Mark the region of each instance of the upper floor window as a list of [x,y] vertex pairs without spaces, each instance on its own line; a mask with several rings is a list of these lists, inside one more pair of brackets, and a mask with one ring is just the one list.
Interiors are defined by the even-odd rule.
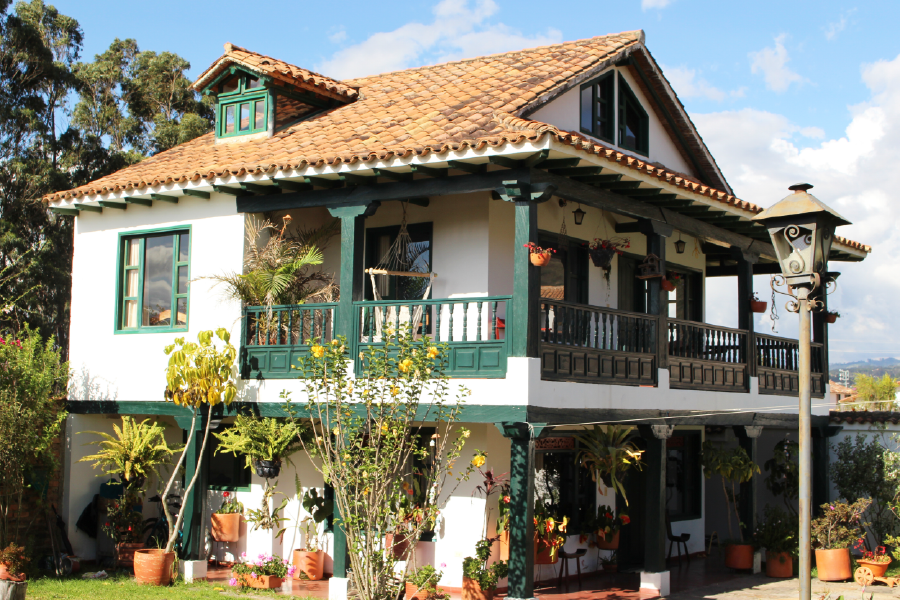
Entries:
[[581,131],[593,136],[614,143],[614,73],[610,72],[598,79],[581,87]]
[[123,332],[186,330],[188,319],[188,285],[189,279],[190,229],[144,232],[120,236],[119,260],[120,268],[118,286],[116,329]]
[[267,131],[268,127],[269,95],[259,79],[250,75],[242,73],[238,73],[218,84],[217,137],[227,137]]
[[618,126],[619,132],[618,146],[646,155],[649,151],[649,117],[622,76],[619,74],[619,95]]

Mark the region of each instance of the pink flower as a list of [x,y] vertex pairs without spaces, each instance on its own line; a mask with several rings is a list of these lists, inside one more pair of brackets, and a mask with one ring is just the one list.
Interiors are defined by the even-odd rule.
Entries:
[[242,552],[240,556],[242,557],[240,558],[245,558],[247,557],[247,553],[246,552]]
[[290,565],[287,569],[287,573],[288,577],[292,577],[296,570],[296,566]]
[[442,568],[446,568],[447,566],[447,564],[445,563],[441,563],[440,566]]
[[257,577],[257,576],[256,572],[251,572],[250,577],[256,579]]
[[236,578],[232,577],[229,581],[229,585],[234,587],[238,585],[238,582]]

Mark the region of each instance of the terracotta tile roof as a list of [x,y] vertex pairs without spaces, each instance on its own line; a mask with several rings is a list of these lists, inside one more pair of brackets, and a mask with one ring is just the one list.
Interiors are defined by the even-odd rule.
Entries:
[[833,423],[861,424],[874,423],[890,423],[895,425],[900,423],[900,412],[892,411],[832,411],[829,415],[829,421]]
[[226,69],[234,65],[239,65],[253,72],[271,77],[291,86],[305,88],[320,94],[345,101],[354,100],[358,95],[358,91],[353,87],[286,62],[241,48],[228,42],[224,46],[225,53],[199,76],[191,87],[199,92]]
[[829,387],[831,393],[842,394],[855,394],[856,392],[855,388],[848,387],[838,382],[833,381],[829,379]]

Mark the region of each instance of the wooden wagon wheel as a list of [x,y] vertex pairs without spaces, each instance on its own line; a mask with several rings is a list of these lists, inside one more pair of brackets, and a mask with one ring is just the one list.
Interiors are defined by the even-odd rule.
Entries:
[[854,577],[855,581],[862,586],[867,586],[872,584],[875,580],[874,575],[871,569],[867,567],[859,567],[856,571]]

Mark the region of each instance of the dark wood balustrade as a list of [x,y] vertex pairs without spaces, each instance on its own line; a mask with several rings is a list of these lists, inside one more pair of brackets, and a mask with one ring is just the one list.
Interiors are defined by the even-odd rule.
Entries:
[[[754,334],[759,390],[760,394],[770,394],[794,396],[799,393],[799,341],[757,333]],[[820,343],[811,343],[811,394],[818,397],[823,397],[825,387],[824,346]]]
[[670,387],[675,388],[683,388],[734,391],[746,391],[748,387],[748,331],[727,328],[689,321],[668,319],[668,362],[670,377]]

